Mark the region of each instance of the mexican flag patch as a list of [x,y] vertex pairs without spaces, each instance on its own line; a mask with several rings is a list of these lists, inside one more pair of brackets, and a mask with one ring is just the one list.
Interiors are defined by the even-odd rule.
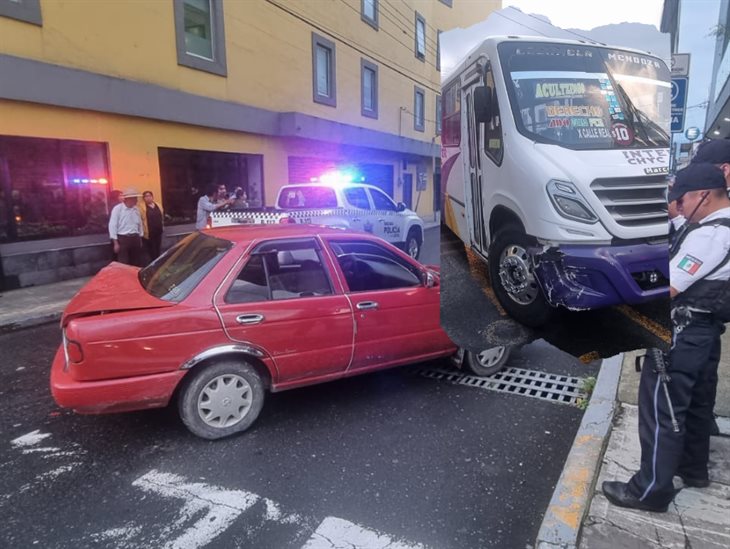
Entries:
[[678,265],[679,268],[684,271],[691,275],[693,275],[698,271],[702,264],[702,261],[699,260],[691,255],[687,254],[681,260]]

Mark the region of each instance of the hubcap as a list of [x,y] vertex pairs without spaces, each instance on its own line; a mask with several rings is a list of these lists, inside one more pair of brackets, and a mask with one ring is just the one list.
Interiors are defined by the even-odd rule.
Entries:
[[220,428],[229,427],[239,422],[246,416],[252,405],[252,390],[250,384],[240,376],[232,374],[224,374],[214,378],[204,387],[199,396],[197,406],[199,415],[204,422],[211,427]]
[[517,245],[506,246],[500,258],[499,269],[499,275],[502,285],[511,299],[521,305],[529,305],[537,298],[540,290],[535,278],[529,255],[525,249]]
[[476,357],[478,362],[480,366],[485,367],[490,367],[498,363],[503,357],[505,353],[505,347],[501,346],[492,348],[479,352]]
[[417,255],[418,251],[418,243],[416,239],[414,238],[410,238],[408,244],[408,252],[409,256],[415,259]]

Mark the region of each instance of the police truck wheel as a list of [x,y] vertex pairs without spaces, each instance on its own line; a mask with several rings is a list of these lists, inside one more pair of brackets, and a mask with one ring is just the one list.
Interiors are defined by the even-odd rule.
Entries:
[[191,377],[185,380],[178,403],[179,413],[183,422],[192,433],[200,437],[211,440],[221,438],[244,431],[250,427],[259,415],[264,401],[264,387],[259,375],[252,366],[244,362],[225,360],[190,373]]
[[422,243],[422,239],[419,232],[417,228],[411,228],[408,233],[405,244],[405,250],[408,255],[414,259],[418,259],[420,255],[421,247]]
[[499,232],[490,246],[489,253],[489,273],[493,289],[500,304],[510,316],[527,326],[539,327],[547,323],[557,310],[546,301],[535,274],[531,257],[527,251],[531,245],[529,237],[523,232],[515,228],[508,228]]
[[465,351],[463,365],[465,369],[478,376],[487,376],[495,374],[503,369],[509,358],[511,347],[502,346],[498,346],[478,352]]

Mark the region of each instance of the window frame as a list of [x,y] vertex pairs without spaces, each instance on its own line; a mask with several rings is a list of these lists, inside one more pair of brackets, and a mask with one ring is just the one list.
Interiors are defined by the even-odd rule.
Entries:
[[[379,83],[378,66],[375,64],[361,57],[361,115],[368,118],[378,119],[379,112],[378,89]],[[366,70],[372,71],[374,76],[373,85],[373,109],[367,109],[365,105],[365,76]]]
[[19,21],[32,24],[43,27],[40,0],[22,0],[18,3],[11,0],[0,0],[0,17],[5,17]]
[[442,132],[442,98],[441,94],[436,94],[435,109],[435,135],[440,136]]
[[379,30],[379,0],[373,0],[374,12],[374,18],[371,19],[365,12],[365,0],[361,0],[361,20],[372,27],[375,31]]
[[[415,11],[414,36],[414,54],[416,58],[425,63],[427,46],[426,47],[427,42],[426,21],[424,17],[417,11]],[[423,24],[423,55],[419,51],[418,26],[419,22]]]
[[[497,91],[494,76],[494,70],[490,61],[488,59],[484,72],[484,85],[492,87],[493,109],[492,118],[488,123],[479,125],[478,131],[483,132],[483,144],[482,149],[485,155],[493,161],[497,166],[501,166],[504,156],[504,136],[503,127],[501,121],[501,111],[497,95]],[[500,147],[494,152],[489,146],[490,134],[499,135]]]
[[[332,107],[337,107],[336,72],[336,47],[335,43],[318,34],[313,32],[311,37],[312,51],[312,80],[313,102]],[[318,93],[317,84],[318,77],[317,60],[317,51],[319,47],[326,48],[331,52],[329,72],[328,76],[330,81],[330,96],[322,95]]]
[[174,0],[174,12],[177,58],[178,65],[226,77],[227,73],[224,20],[222,0],[208,0],[211,10],[211,44],[213,55],[212,60],[188,52],[185,45],[185,28],[184,24],[185,6],[185,0]]
[[[417,86],[414,86],[414,98],[413,107],[414,111],[413,115],[414,127],[413,126],[414,131],[425,132],[425,90]],[[418,116],[419,118],[417,98],[418,95],[421,95],[422,99],[422,112],[420,113],[421,119],[421,124],[418,123]]]
[[441,72],[440,53],[440,36],[442,32],[441,30],[437,30],[436,53],[436,61],[435,65],[438,72]]

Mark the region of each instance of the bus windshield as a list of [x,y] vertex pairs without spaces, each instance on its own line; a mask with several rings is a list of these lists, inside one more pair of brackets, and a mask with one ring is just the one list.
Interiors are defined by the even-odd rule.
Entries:
[[669,146],[669,130],[671,93],[670,74],[666,64],[657,58],[626,51],[579,45],[513,42],[505,42],[498,46],[500,59],[513,113],[520,133],[538,142],[555,144],[572,149],[590,149],[665,148]]

